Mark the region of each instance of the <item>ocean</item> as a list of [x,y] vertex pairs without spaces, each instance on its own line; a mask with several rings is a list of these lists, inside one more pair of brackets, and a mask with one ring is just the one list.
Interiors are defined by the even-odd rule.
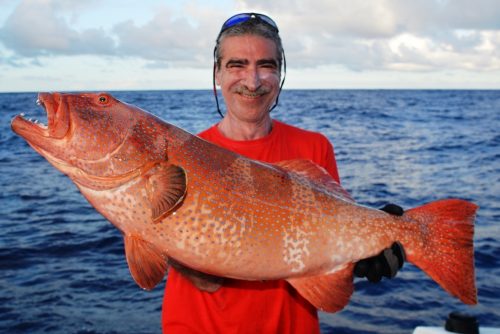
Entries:
[[[482,326],[500,327],[500,90],[285,90],[280,98],[280,104],[272,113],[273,117],[297,126],[324,133],[334,145],[342,183],[358,202],[369,206],[380,207],[389,202],[408,208],[441,198],[456,197],[472,201],[479,205],[475,234],[475,258],[479,305],[470,307],[450,296],[420,270],[407,263],[394,279],[373,284],[361,279],[355,279],[355,291],[349,304],[344,310],[335,314],[320,313],[321,333],[411,333],[416,325],[442,326],[450,311],[465,312],[476,316]],[[55,169],[10,130],[12,116],[21,113],[46,121],[45,111],[35,103],[37,93],[2,93],[0,100],[0,333],[161,333],[160,317],[164,282],[150,292],[141,290],[130,276],[124,254],[122,235],[89,205],[70,180]],[[121,91],[112,93],[115,97],[154,113],[167,121],[196,134],[219,120],[211,91]]]

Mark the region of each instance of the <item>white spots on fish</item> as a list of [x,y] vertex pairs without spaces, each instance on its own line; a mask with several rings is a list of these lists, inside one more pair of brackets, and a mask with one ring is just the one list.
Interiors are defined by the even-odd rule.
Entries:
[[[230,266],[235,256],[241,256],[245,251],[248,256],[248,248],[242,244],[245,239],[242,233],[242,226],[247,226],[247,216],[244,211],[244,207],[233,206],[228,202],[215,200],[221,193],[204,192],[188,192],[189,196],[193,196],[190,200],[191,203],[196,203],[187,208],[183,207],[179,212],[177,216],[170,216],[167,223],[173,228],[175,237],[174,238],[176,249],[182,252],[184,257],[189,255],[198,259],[203,259],[204,263],[217,263],[219,267],[226,265]],[[233,217],[238,217],[237,221]]]
[[175,247],[179,250],[184,250],[186,247],[186,240],[184,239],[178,239],[176,242]]
[[[196,207],[183,207],[183,213],[169,216],[165,223],[170,225],[174,233],[174,238],[177,249],[181,250],[188,251],[202,257],[206,256],[206,251],[207,244],[211,242],[212,237],[210,229],[210,217],[213,217],[213,213],[209,205],[200,205]],[[200,196],[200,193],[194,193],[194,202],[197,203]]]
[[308,246],[309,246],[309,242],[308,233],[304,231],[301,227],[294,224],[292,224],[292,227],[285,230],[283,237],[283,262],[291,266],[291,272],[295,273],[299,272],[305,268],[305,262],[310,253]]
[[110,222],[125,234],[134,234],[141,235],[146,239],[150,239],[149,236],[156,240],[160,239],[157,227],[152,224],[151,211],[148,204],[144,200],[146,192],[141,186],[140,177],[119,187],[107,190],[94,190],[87,188],[81,188],[82,192],[97,210],[110,220]]

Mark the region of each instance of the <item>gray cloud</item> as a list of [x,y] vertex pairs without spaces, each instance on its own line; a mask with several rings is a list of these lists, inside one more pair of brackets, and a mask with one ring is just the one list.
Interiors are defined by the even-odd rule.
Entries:
[[185,18],[170,19],[171,14],[165,9],[160,11],[149,22],[141,26],[136,25],[133,21],[127,21],[114,25],[113,32],[119,41],[116,49],[119,54],[142,57],[148,59],[158,61],[169,61],[179,63],[196,64],[202,56],[204,50],[207,46],[199,37],[200,33],[199,28],[193,27]]
[[23,1],[12,13],[7,19],[0,31],[0,38],[3,44],[21,57],[32,57],[56,55],[101,54],[115,54],[114,40],[101,29],[91,29],[80,31],[73,29],[65,17],[60,14],[73,3],[69,1]]
[[0,29],[0,42],[8,49],[14,52],[18,63],[24,58],[49,57],[63,55],[109,55],[119,57],[137,57],[150,60],[152,65],[163,67],[173,63],[177,65],[193,67],[201,66],[205,67],[211,58],[212,39],[207,38],[206,31],[212,32],[215,36],[217,28],[205,17],[206,13],[197,9],[192,11],[199,17],[188,17],[195,24],[191,23],[184,17],[177,17],[166,7],[159,7],[150,21],[144,24],[140,25],[131,20],[116,23],[107,31],[100,26],[92,29],[78,30],[72,27],[71,20],[78,20],[79,10],[86,6],[69,0],[24,0],[13,11]]
[[352,0],[347,3],[342,0],[317,0],[313,1],[299,0],[294,1],[282,0],[275,0],[271,2],[266,0],[242,0],[240,7],[245,8],[252,7],[279,19],[279,25],[285,24],[287,28],[297,28],[294,30],[318,33],[326,31],[331,34],[342,33],[364,38],[386,37],[403,32],[422,33],[426,31],[434,31],[446,29],[500,30],[500,2],[496,0],[421,0],[417,1],[407,0],[382,0],[376,1]]
[[382,70],[393,69],[419,71],[451,69],[484,70],[500,70],[499,46],[500,26],[500,2],[495,0],[479,0],[475,1],[459,0],[384,0],[376,1],[352,0],[347,3],[341,0],[295,1],[277,0],[270,2],[263,0],[243,0],[241,8],[251,6],[256,9],[269,14],[276,19],[281,29],[290,66],[308,67],[318,65],[333,64],[342,65],[353,70]]
[[[287,0],[244,0],[237,2],[241,9],[252,8],[269,14],[276,19],[281,31],[289,67],[312,67],[331,64],[344,66],[354,71],[373,70],[389,70],[424,71],[448,69],[462,69],[478,71],[500,70],[500,2],[495,0],[422,0],[418,1],[402,0],[382,0],[378,1],[352,0],[348,2],[341,0],[296,0],[291,2]],[[24,0],[11,14],[0,29],[0,42],[14,54],[10,58],[10,64],[30,64],[27,60],[62,55],[94,54],[147,59],[150,68],[162,68],[171,66],[206,67],[210,62],[213,45],[219,26],[226,17],[220,9],[198,3],[185,2],[184,16],[175,15],[167,6],[157,7],[155,14],[148,22],[139,24],[131,19],[114,24],[111,28],[75,29],[72,21],[78,21],[79,13],[90,6],[88,2],[78,2],[67,0]]]

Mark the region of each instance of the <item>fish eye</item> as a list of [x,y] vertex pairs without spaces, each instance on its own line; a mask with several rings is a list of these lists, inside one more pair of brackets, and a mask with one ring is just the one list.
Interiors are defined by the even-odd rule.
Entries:
[[106,95],[103,95],[99,96],[98,100],[100,104],[104,104],[108,103],[109,99]]

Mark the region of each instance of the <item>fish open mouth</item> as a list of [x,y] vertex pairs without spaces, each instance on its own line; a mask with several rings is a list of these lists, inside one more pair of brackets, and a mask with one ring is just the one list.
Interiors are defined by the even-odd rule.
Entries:
[[38,137],[53,138],[58,139],[63,138],[66,134],[69,128],[69,117],[67,109],[64,107],[63,96],[59,93],[39,93],[36,103],[44,108],[47,114],[47,125],[37,119],[27,118],[25,114],[22,113],[14,118],[11,125],[14,132],[15,132],[29,141],[37,141],[33,138]]

